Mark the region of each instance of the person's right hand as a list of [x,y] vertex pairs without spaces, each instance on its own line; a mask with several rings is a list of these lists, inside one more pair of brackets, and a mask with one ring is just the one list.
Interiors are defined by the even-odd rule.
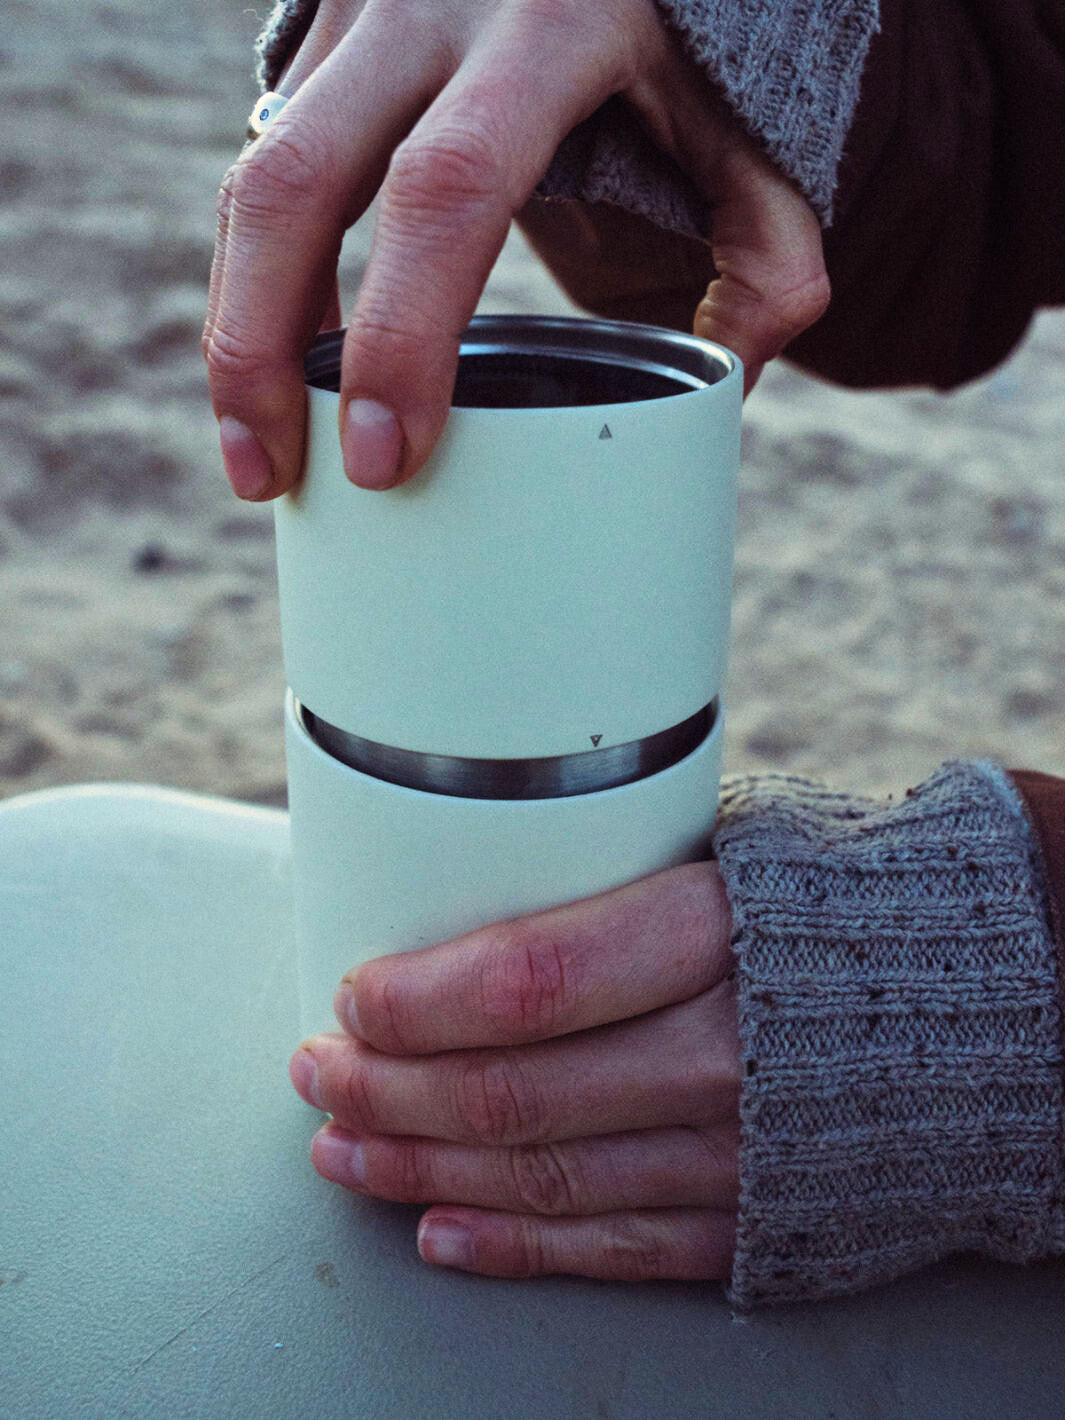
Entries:
[[727,344],[744,359],[749,389],[763,364],[823,312],[828,292],[817,219],[799,192],[772,167],[740,129],[665,28],[652,0],[457,0],[430,6],[405,0],[325,0],[280,87],[293,99],[262,137],[243,153],[224,181],[204,347],[229,480],[242,497],[268,499],[291,488],[301,469],[304,440],[303,356],[322,324],[339,324],[334,280],[342,236],[381,190],[376,236],[343,349],[339,430],[348,476],[363,487],[384,488],[411,477],[428,456],[447,418],[461,340],[515,214],[523,210],[563,138],[612,95],[624,96],[655,141],[687,173],[714,208],[710,256],[715,276],[698,309],[697,333]]

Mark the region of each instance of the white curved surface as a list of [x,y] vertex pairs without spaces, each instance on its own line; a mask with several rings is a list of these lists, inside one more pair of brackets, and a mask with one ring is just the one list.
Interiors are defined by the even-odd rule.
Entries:
[[308,389],[308,452],[304,479],[275,505],[282,640],[287,683],[302,703],[339,728],[383,744],[443,755],[502,759],[585,753],[596,735],[604,748],[632,742],[681,723],[721,693],[726,679],[743,378],[738,366],[726,379],[672,399],[586,407],[534,409],[452,409],[433,456],[414,480],[383,493],[356,488],[345,478],[337,432],[338,394]]
[[599,792],[546,799],[490,800],[426,793],[395,785],[345,766],[316,745],[297,718],[291,692],[286,701],[285,730],[300,967],[301,1017],[305,1034],[335,1027],[331,1001],[343,972],[375,956],[433,944],[489,924],[601,893],[666,868],[706,857],[717,802],[723,737],[723,716],[695,750],[669,768],[627,784]]
[[317,1121],[289,1089],[285,1065],[298,1033],[286,815],[153,788],[105,786],[52,791],[0,803],[0,1081],[0,1413],[15,1420],[65,1420],[69,1416],[364,1417],[375,1420],[718,1417],[937,1417],[1060,1416],[1065,1383],[1061,1264],[1018,1270],[967,1260],[945,1265],[860,1299],[733,1318],[718,1286],[610,1286],[570,1279],[508,1283],[431,1270],[416,1257],[413,1209],[353,1198],[315,1178],[305,1147]]

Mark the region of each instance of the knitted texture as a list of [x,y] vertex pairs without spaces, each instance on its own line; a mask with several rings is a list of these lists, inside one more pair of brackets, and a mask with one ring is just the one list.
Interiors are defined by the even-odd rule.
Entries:
[[1065,1249],[1065,1092],[1056,953],[1049,930],[1039,855],[1020,801],[1005,774],[988,764],[950,763],[898,804],[879,804],[785,777],[734,780],[724,786],[714,844],[733,908],[744,1074],[741,1096],[741,1188],[737,1244],[730,1293],[736,1306],[829,1297],[883,1282],[957,1251],[977,1251],[1008,1262],[1025,1262]]
[[301,44],[317,12],[318,0],[278,0],[256,42],[256,78],[262,90],[273,90],[277,84],[281,71],[289,58]]
[[717,85],[727,101],[778,167],[796,183],[826,226],[831,220],[832,202],[843,145],[857,106],[862,70],[879,17],[879,0],[715,0],[658,0],[689,54]]
[[[796,183],[826,226],[830,222],[838,165],[857,102],[862,69],[878,19],[878,0],[658,0],[665,22],[675,31],[681,44],[781,170]],[[684,174],[648,140],[626,106],[613,100],[565,141],[538,191],[544,197],[614,202],[666,228],[700,236],[709,230],[708,208]],[[258,77],[263,88],[274,88],[285,62],[307,32],[319,0],[279,0],[258,42]]]

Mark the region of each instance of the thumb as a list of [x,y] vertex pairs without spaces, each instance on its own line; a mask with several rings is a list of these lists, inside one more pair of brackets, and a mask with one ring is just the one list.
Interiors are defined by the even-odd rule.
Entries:
[[830,291],[818,218],[798,190],[752,147],[733,150],[722,170],[716,173],[711,245],[716,273],[696,311],[693,326],[694,334],[727,346],[743,359],[745,396],[752,390],[765,364],[823,314],[829,302]]

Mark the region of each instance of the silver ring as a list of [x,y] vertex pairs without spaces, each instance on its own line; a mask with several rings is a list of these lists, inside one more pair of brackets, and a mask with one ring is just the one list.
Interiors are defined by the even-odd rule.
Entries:
[[273,91],[262,94],[256,103],[249,117],[246,132],[246,141],[251,142],[258,138],[278,115],[288,101],[288,97]]

